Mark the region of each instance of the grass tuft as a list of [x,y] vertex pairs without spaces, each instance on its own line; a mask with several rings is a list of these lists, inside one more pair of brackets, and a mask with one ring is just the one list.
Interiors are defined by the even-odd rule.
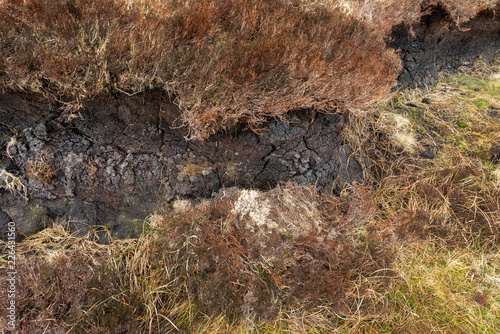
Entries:
[[[167,332],[226,333],[291,333],[500,332],[499,248],[500,240],[500,176],[498,138],[500,132],[498,66],[479,62],[455,76],[441,76],[440,81],[427,91],[398,91],[384,104],[365,112],[351,108],[343,135],[355,153],[371,159],[366,183],[349,185],[337,196],[317,192],[315,188],[288,182],[269,191],[222,189],[214,198],[196,201],[179,200],[148,219],[149,226],[140,238],[99,244],[97,227],[84,237],[76,237],[57,224],[17,244],[18,292],[18,333],[34,333],[38,331],[96,333],[163,333]],[[380,41],[374,28],[375,22],[411,22],[415,13],[410,9],[437,5],[436,1],[318,2],[173,1],[153,3],[141,1],[53,2],[1,1],[0,18],[9,24],[0,26],[2,57],[0,76],[6,86],[34,90],[81,94],[66,105],[65,113],[76,115],[80,98],[122,90],[131,94],[156,84],[174,92],[196,137],[201,138],[246,118],[257,124],[264,117],[311,103],[322,111],[333,111],[343,106],[366,105],[389,88],[391,84],[360,92],[358,88],[387,82],[387,72],[382,71],[360,83],[359,77],[374,70],[373,64],[394,66],[392,55],[378,48]],[[464,1],[462,8],[449,1],[438,2],[458,25],[494,3]],[[21,180],[0,169],[2,187],[26,194]],[[0,326],[4,326],[8,290],[0,289]],[[186,165],[181,178],[207,172],[204,166]],[[49,181],[53,174],[38,169],[36,174]],[[2,256],[0,273],[8,271]],[[394,9],[392,17],[381,9]],[[5,56],[15,51],[19,58]]]
[[202,140],[219,131],[228,130],[241,123],[255,129],[269,117],[281,117],[286,111],[306,108],[331,113],[343,111],[349,108],[362,109],[386,99],[400,70],[400,59],[393,51],[387,49],[384,41],[393,26],[401,23],[410,24],[433,11],[439,3],[448,14],[451,21],[459,25],[483,10],[496,8],[497,1],[464,0],[459,3],[450,0],[434,1],[387,0],[379,1],[296,0],[292,1],[203,0],[175,1],[112,0],[36,1],[2,0],[0,4],[0,88],[41,93],[61,101],[70,118],[76,117],[84,100],[100,95],[120,93],[130,95],[149,89],[158,88],[166,91],[182,110],[184,123],[189,127],[190,137]]

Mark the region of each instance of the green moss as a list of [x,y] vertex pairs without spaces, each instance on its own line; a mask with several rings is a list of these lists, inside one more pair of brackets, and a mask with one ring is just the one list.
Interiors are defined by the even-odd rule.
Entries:
[[481,109],[484,108],[488,107],[490,105],[488,101],[486,99],[482,98],[477,98],[472,102],[476,107]]
[[458,86],[462,86],[468,89],[472,92],[477,93],[482,93],[486,92],[494,96],[500,96],[500,83],[483,79],[477,78],[478,77],[458,75],[451,78],[451,82],[458,85]]

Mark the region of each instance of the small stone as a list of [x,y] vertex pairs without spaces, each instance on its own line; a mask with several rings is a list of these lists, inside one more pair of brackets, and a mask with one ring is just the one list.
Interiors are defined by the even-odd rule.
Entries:
[[500,161],[500,141],[496,141],[498,142],[492,144],[489,150],[491,157],[491,161],[494,163],[499,163]]
[[47,128],[46,130],[45,124],[38,124],[33,131],[33,134],[38,138],[44,140],[47,138]]
[[435,153],[433,149],[429,148],[428,148],[422,152],[421,155],[423,157],[429,159],[434,159],[435,157]]

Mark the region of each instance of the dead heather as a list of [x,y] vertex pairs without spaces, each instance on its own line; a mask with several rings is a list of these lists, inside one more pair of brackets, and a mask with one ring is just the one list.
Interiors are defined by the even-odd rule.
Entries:
[[385,269],[391,266],[391,245],[383,242],[384,238],[380,231],[363,227],[371,218],[374,212],[373,194],[362,187],[353,188],[352,194],[338,197],[317,194],[314,189],[293,184],[288,184],[265,193],[249,190],[226,189],[211,201],[204,201],[193,207],[150,217],[156,228],[138,240],[121,240],[107,246],[97,244],[88,237],[77,238],[66,232],[60,225],[25,240],[18,248],[18,276],[23,285],[18,296],[20,327],[22,333],[30,333],[40,328],[45,328],[96,333],[105,330],[109,332],[163,332],[167,331],[196,332],[214,332],[255,328],[290,322],[295,326],[314,328],[314,316],[309,325],[296,323],[303,317],[325,310],[324,317],[335,319],[353,314],[372,315],[380,313],[380,300],[370,298],[387,283],[393,272]]
[[[145,223],[146,231],[140,239],[115,241],[108,245],[100,245],[88,237],[76,237],[57,225],[23,241],[18,248],[18,275],[23,284],[18,297],[21,333],[31,333],[40,328],[86,333],[113,332],[190,332],[213,333],[280,332],[360,332],[373,333],[396,332],[497,332],[500,302],[498,263],[499,259],[500,183],[498,162],[491,150],[497,143],[500,124],[497,111],[499,86],[494,67],[477,65],[475,71],[444,78],[428,92],[400,92],[389,102],[371,113],[351,115],[351,121],[344,134],[347,140],[353,136],[358,138],[359,150],[376,159],[371,167],[372,178],[365,184],[348,186],[340,195],[318,194],[313,188],[290,183],[266,192],[225,188],[211,200],[174,202],[171,207],[151,216]],[[401,141],[406,136],[415,139]]]
[[45,184],[49,183],[56,173],[56,172],[50,163],[49,159],[45,157],[41,157],[35,159],[29,160],[26,165],[25,170],[26,176],[31,179],[36,179],[42,183]]
[[[138,333],[180,332],[185,333],[305,333],[500,332],[499,248],[500,208],[500,87],[497,64],[489,66],[480,61],[455,76],[444,76],[428,92],[406,91],[396,93],[390,101],[366,113],[351,112],[344,139],[373,161],[367,183],[348,186],[338,196],[317,193],[314,188],[290,183],[266,192],[231,188],[224,189],[213,198],[195,202],[179,201],[148,218],[144,234],[139,239],[117,240],[106,246],[95,241],[99,230],[79,238],[57,224],[17,244],[19,292],[17,296],[19,332]],[[238,108],[257,96],[277,103],[286,86],[258,86],[279,73],[267,68],[250,81],[251,72],[239,72],[241,82],[230,82],[226,66],[218,72],[203,72],[192,64],[218,50],[218,62],[208,65],[206,71],[231,63],[227,51],[217,43],[249,47],[252,41],[261,42],[248,52],[256,61],[241,69],[252,69],[269,55],[261,50],[279,50],[264,39],[272,27],[286,27],[285,14],[292,20],[309,17],[316,37],[307,34],[296,40],[296,48],[326,32],[319,28],[338,14],[329,7],[323,14],[321,4],[300,1],[300,7],[262,1],[268,12],[231,11],[248,2],[161,2],[24,2],[1,2],[1,19],[10,24],[1,26],[1,49],[21,56],[6,56],[1,75],[5,87],[61,93],[81,99],[117,89],[132,93],[157,85],[171,90],[185,107],[186,118],[206,116],[195,128],[197,135],[211,133],[213,119],[221,120],[221,128],[237,121],[231,108],[263,111],[248,119],[257,120],[270,110]],[[360,23],[350,34],[369,28],[378,7],[369,1],[331,7],[347,13],[356,7],[358,15],[344,16],[339,24]],[[443,0],[439,3],[461,22],[494,2],[479,3],[460,9]],[[216,74],[210,95],[190,99],[206,89],[208,73]],[[4,188],[23,192],[11,175],[3,174]],[[181,73],[166,75],[169,62],[189,64]],[[0,289],[0,327],[4,325],[6,305],[5,289]],[[217,13],[221,8],[241,26],[237,29]],[[239,92],[237,97],[211,95],[229,87],[225,92]],[[162,56],[179,49],[188,59]],[[326,77],[308,78],[311,88]],[[291,93],[290,104],[305,101]],[[253,14],[260,19],[253,27],[248,20]],[[401,21],[400,14],[383,19]],[[156,38],[167,31],[180,33]],[[381,1],[376,3],[392,6],[398,3]],[[0,261],[0,272],[5,272],[5,261]],[[234,36],[248,36],[239,43]],[[287,58],[287,67],[296,60]],[[310,71],[310,62],[302,70]]]
[[267,117],[277,117],[292,109],[312,108],[324,112],[338,112],[350,108],[365,108],[385,99],[400,70],[400,61],[394,52],[386,49],[384,39],[395,24],[416,22],[427,7],[430,11],[439,4],[448,11],[451,22],[465,22],[482,10],[495,8],[497,1],[464,0],[459,2],[445,1],[326,1],[299,0],[291,1],[201,0],[179,1],[108,0],[90,1],[1,0],[0,8],[0,85],[3,89],[43,93],[64,105],[79,106],[85,100],[99,95],[120,93],[131,94],[154,88],[166,90],[183,111],[183,120],[193,138],[203,139],[216,132],[242,124],[256,128]]
[[203,1],[199,0],[154,2],[114,0],[78,1],[2,1],[0,8],[1,85],[10,89],[43,92],[61,99],[79,100],[100,94],[124,91],[130,94],[152,88],[162,88],[169,92],[184,112],[184,120],[195,138],[205,138],[216,131],[230,128],[240,122],[255,125],[269,116],[279,116],[291,109],[314,108],[335,113],[339,107],[364,107],[384,97],[392,86],[400,68],[397,56],[386,48],[382,37],[371,24],[344,12],[337,5],[311,1]]

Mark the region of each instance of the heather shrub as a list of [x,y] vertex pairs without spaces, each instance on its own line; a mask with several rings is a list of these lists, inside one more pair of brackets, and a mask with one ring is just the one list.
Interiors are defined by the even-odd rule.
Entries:
[[88,1],[11,1],[0,3],[0,52],[1,56],[0,75],[3,87],[41,92],[72,100],[78,100],[103,93],[124,91],[131,93],[154,87],[161,87],[170,92],[184,112],[184,118],[194,137],[205,138],[215,131],[229,128],[240,122],[255,125],[268,116],[278,116],[291,109],[312,108],[333,113],[343,107],[364,107],[383,97],[393,85],[400,66],[396,54],[385,49],[383,37],[371,23],[345,12],[335,3],[308,1],[204,1],[200,0],[153,2],[110,0]]
[[[314,312],[320,307],[327,307],[338,314],[347,316],[356,312],[365,316],[380,313],[383,304],[375,297],[393,275],[389,271],[376,272],[392,265],[393,251],[386,234],[375,227],[365,228],[374,213],[373,193],[360,186],[340,197],[317,194],[312,188],[288,184],[265,193],[251,190],[224,189],[213,201],[203,201],[197,205],[174,208],[165,214],[152,216],[155,228],[136,240],[116,241],[109,245],[98,245],[90,236],[76,237],[57,225],[25,240],[17,248],[18,286],[17,301],[18,329],[20,333],[32,333],[43,327],[50,332],[66,331],[87,333],[112,332],[162,333],[166,331],[195,332],[209,332],[198,327],[219,317],[226,323],[256,325],[281,319],[286,312]],[[0,316],[6,309],[7,297],[0,300]],[[7,269],[0,262],[0,274]],[[7,289],[1,289],[3,297]],[[219,328],[212,332],[225,331]]]
[[[16,333],[67,332],[85,332],[92,333],[105,332],[123,333],[132,330],[134,321],[133,316],[141,307],[140,303],[134,307],[130,304],[135,297],[132,293],[124,295],[120,285],[119,269],[110,259],[117,247],[106,247],[91,240],[91,236],[77,238],[63,229],[60,224],[51,229],[45,230],[16,246]],[[9,300],[5,286],[2,282],[0,305],[2,318],[0,326],[6,329],[5,314]],[[4,277],[8,270],[2,261],[0,268],[0,276]]]
[[254,127],[270,116],[278,117],[290,109],[312,108],[324,112],[336,112],[351,108],[364,108],[385,98],[400,70],[399,59],[392,50],[387,50],[384,40],[394,25],[402,23],[410,25],[419,19],[423,10],[429,13],[439,5],[448,13],[450,22],[463,23],[483,10],[496,8],[497,1],[486,0],[438,1],[304,1],[191,0],[182,2],[171,0],[160,2],[113,0],[87,1],[3,0],[0,4],[0,87],[39,92],[79,105],[83,99],[102,94],[123,92],[131,94],[155,87],[167,90],[183,111],[183,119],[193,137],[203,139],[220,130],[228,129],[240,123]]
[[[57,225],[25,240],[17,246],[18,297],[19,333],[36,333],[40,327],[47,332],[66,331],[88,333],[116,332],[161,333],[169,332],[232,333],[289,331],[295,333],[347,331],[372,333],[383,332],[498,332],[498,280],[499,190],[498,165],[490,148],[498,141],[499,84],[490,70],[479,77],[456,76],[442,80],[430,91],[401,93],[372,113],[351,115],[343,136],[375,160],[370,167],[372,177],[363,185],[350,185],[337,196],[317,193],[314,188],[291,183],[279,186],[267,192],[225,188],[209,200],[178,200],[147,219],[145,232],[139,239],[114,241],[109,245],[99,245],[90,237],[77,238]],[[410,131],[417,141],[412,150],[403,149],[393,131]],[[0,319],[4,319],[6,289],[1,289]],[[460,118],[471,124],[465,129],[456,125]],[[434,156],[421,154],[430,147],[436,148]],[[5,262],[0,259],[0,275],[5,273]],[[421,102],[425,96],[431,103]]]
[[[282,310],[317,307],[325,304],[341,314],[349,314],[356,307],[357,297],[352,294],[354,289],[368,289],[368,286],[359,286],[352,280],[359,276],[368,277],[378,269],[390,266],[392,256],[391,245],[383,242],[383,238],[377,229],[369,230],[362,239],[353,232],[356,227],[364,226],[373,214],[373,195],[361,187],[342,198],[316,194],[313,189],[293,184],[288,184],[265,193],[254,191],[230,189],[223,190],[214,201],[203,203],[188,211],[174,211],[163,219],[160,229],[158,241],[166,250],[165,258],[171,269],[171,275],[186,288],[183,292],[198,302],[203,312],[213,316],[221,312],[231,319],[255,322],[275,319]],[[377,311],[367,302],[359,312],[368,313]]]

